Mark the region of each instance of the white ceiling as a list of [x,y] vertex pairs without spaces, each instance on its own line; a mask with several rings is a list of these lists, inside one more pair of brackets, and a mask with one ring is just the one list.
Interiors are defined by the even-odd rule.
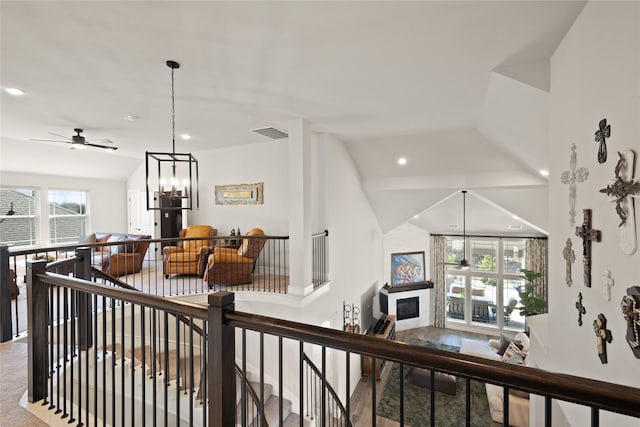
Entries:
[[[546,138],[546,103],[548,92],[548,59],[583,7],[584,1],[274,2],[141,1],[65,2],[0,2],[1,35],[0,86],[22,88],[27,94],[17,98],[1,92],[1,170],[124,179],[141,163],[145,151],[171,150],[170,73],[164,62],[172,58],[183,65],[175,72],[176,108],[176,132],[192,134],[191,141],[177,140],[177,151],[192,152],[267,140],[249,130],[272,125],[285,130],[290,119],[305,118],[316,132],[328,132],[345,142],[361,175],[367,194],[385,231],[463,187],[485,190],[504,189],[516,193],[547,186],[536,170],[547,167]],[[71,136],[73,127],[84,128],[87,139],[111,139],[119,148],[115,154],[70,151],[67,146],[31,142],[31,138],[50,139],[48,132]],[[407,167],[399,168],[395,161],[401,154],[409,159]],[[141,116],[138,121],[125,121],[124,115]]]

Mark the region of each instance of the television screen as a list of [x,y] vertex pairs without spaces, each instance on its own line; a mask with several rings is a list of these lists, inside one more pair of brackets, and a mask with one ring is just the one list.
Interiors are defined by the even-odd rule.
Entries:
[[363,293],[361,297],[361,327],[362,333],[366,333],[382,315],[380,308],[380,297],[378,287],[378,283],[377,281]]

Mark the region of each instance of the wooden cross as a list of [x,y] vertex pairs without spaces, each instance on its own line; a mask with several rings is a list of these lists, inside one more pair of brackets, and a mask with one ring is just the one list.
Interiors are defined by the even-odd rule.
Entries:
[[611,271],[609,270],[605,270],[601,276],[601,280],[603,287],[603,295],[606,301],[611,301],[611,288],[614,284],[614,280],[611,276]]
[[598,355],[600,359],[603,364],[607,363],[606,343],[612,343],[612,335],[610,330],[606,328],[607,320],[604,314],[600,313],[594,321],[593,326],[594,332],[597,338],[597,343]]
[[583,222],[582,226],[576,228],[576,236],[583,238],[583,267],[584,283],[586,287],[591,287],[591,241],[601,242],[601,231],[592,229],[591,226],[591,209],[583,209]]
[[571,147],[570,165],[570,169],[561,173],[561,182],[569,185],[569,203],[570,207],[569,214],[569,222],[571,226],[575,226],[575,215],[576,217],[575,207],[577,187],[576,183],[581,183],[587,180],[589,172],[585,167],[576,168],[577,162],[576,146],[574,142]]
[[627,295],[624,296],[620,305],[624,318],[627,324],[627,331],[625,337],[635,357],[640,359],[640,286],[633,286],[627,289]]
[[572,242],[570,238],[567,238],[566,244],[563,252],[563,256],[566,262],[566,268],[565,279],[567,286],[571,287],[572,283],[572,264],[575,260],[575,253],[572,248]]
[[637,247],[634,202],[631,198],[640,196],[640,181],[634,181],[633,177],[634,173],[635,152],[631,150],[622,153],[618,152],[619,159],[615,168],[615,179],[614,183],[598,191],[609,196],[613,196],[616,204],[616,211],[621,221],[619,225],[619,229],[620,247],[624,253],[630,255],[634,253]]
[[577,310],[578,310],[578,326],[582,326],[583,322],[582,317],[586,312],[586,308],[583,306],[582,301],[583,298],[581,293],[579,293],[578,296],[578,300],[575,305]]

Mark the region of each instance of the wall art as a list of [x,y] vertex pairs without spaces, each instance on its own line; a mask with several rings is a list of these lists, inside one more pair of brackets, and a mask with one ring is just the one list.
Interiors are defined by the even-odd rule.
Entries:
[[586,181],[589,175],[588,169],[584,167],[577,168],[577,159],[576,146],[574,142],[571,146],[570,169],[561,173],[561,182],[569,185],[569,225],[574,227],[576,214],[575,208],[577,188],[577,183],[582,183]]
[[611,276],[611,271],[609,270],[605,270],[601,276],[601,280],[602,286],[603,296],[606,301],[611,301],[611,288],[614,284],[614,280]]
[[583,238],[583,265],[584,285],[587,287],[591,287],[591,247],[593,241],[600,242],[601,240],[601,230],[596,230],[591,228],[591,209],[583,209],[583,222],[582,226],[576,228],[576,236]]
[[599,129],[595,133],[595,142],[599,143],[597,159],[598,159],[598,162],[602,164],[606,162],[607,158],[606,138],[610,137],[610,125],[607,124],[606,118],[599,121]]
[[607,359],[606,344],[612,342],[612,335],[610,330],[606,328],[607,324],[607,320],[604,314],[600,313],[594,321],[593,326],[594,332],[597,338],[597,345],[598,355],[602,364],[607,364]]
[[627,325],[627,328],[625,338],[631,349],[635,357],[640,359],[640,286],[633,286],[626,289],[627,296],[626,294],[623,298],[620,307]]
[[391,253],[391,286],[396,286],[425,283],[425,272],[424,268],[425,262],[425,257],[424,252],[407,252],[403,253]]
[[578,300],[575,304],[575,306],[578,311],[578,326],[582,326],[583,323],[582,316],[586,314],[586,309],[582,303],[583,297],[581,293],[579,293],[578,296]]
[[615,179],[614,183],[598,191],[612,197],[613,195],[616,206],[616,211],[621,221],[619,225],[619,241],[620,247],[625,254],[630,255],[636,251],[637,245],[635,212],[633,196],[640,196],[640,181],[634,180],[635,152],[631,150],[622,153],[618,152],[619,159],[615,167]]
[[572,265],[575,260],[575,252],[572,248],[572,242],[570,238],[567,238],[566,244],[563,252],[563,256],[566,262],[566,266],[565,279],[567,286],[572,287]]
[[215,185],[215,204],[263,204],[263,182],[258,183],[250,184],[224,185]]

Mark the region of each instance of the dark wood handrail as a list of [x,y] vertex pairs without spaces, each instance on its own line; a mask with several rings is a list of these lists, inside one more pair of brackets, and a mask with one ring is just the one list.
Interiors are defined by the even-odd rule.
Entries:
[[248,329],[302,341],[400,363],[432,369],[441,372],[468,377],[474,380],[519,389],[536,394],[635,417],[640,417],[640,389],[561,373],[554,373],[531,367],[520,366],[469,355],[461,354],[336,330],[284,320],[233,311],[225,313],[225,323],[230,326]]
[[187,316],[203,320],[207,320],[208,311],[207,307],[200,305],[182,301],[176,301],[162,297],[146,294],[137,290],[123,289],[96,283],[76,278],[53,273],[39,274],[38,277],[43,282],[58,286],[74,289],[78,291],[92,293],[101,296],[118,299],[171,313]]

